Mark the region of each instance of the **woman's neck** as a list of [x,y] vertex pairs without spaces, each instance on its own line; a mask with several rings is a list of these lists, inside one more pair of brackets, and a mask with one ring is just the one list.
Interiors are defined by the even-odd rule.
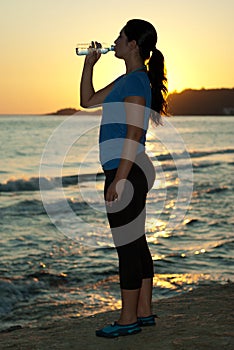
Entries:
[[137,61],[133,61],[129,62],[125,61],[126,69],[126,74],[128,74],[134,71],[142,69],[143,71],[144,67],[144,62],[143,64],[142,60],[135,60]]

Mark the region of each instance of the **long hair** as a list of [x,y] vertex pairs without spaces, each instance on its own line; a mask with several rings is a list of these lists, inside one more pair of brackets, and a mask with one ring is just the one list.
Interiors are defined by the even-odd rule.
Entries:
[[123,30],[129,41],[135,40],[139,48],[140,55],[143,61],[147,68],[147,71],[151,86],[152,98],[151,105],[152,113],[151,117],[156,124],[160,123],[158,114],[167,115],[167,105],[166,98],[168,90],[167,87],[167,79],[165,69],[164,61],[164,57],[162,53],[156,48],[157,38],[157,34],[156,30],[152,24],[144,20],[138,19],[133,19],[128,21]]

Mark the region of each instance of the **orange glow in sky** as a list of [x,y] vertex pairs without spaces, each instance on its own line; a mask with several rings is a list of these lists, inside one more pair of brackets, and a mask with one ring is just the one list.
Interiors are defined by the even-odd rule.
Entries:
[[[140,18],[148,20],[156,27],[158,34],[158,47],[164,54],[168,73],[169,91],[180,91],[186,88],[232,88],[234,84],[234,39],[233,35],[234,29],[233,15],[234,11],[234,2],[230,0],[217,1],[211,0],[198,0],[194,1],[180,0],[176,1],[140,0],[116,0],[94,0],[3,0],[0,4],[0,42],[1,46],[0,65],[0,114],[36,114],[52,112],[62,108],[72,107],[79,108],[79,84],[84,57],[75,56],[75,47],[78,42],[88,42],[92,40],[113,43],[119,32],[128,20],[132,18]],[[113,53],[105,54],[95,68],[94,81],[95,88],[99,89],[125,71],[123,62],[115,58]]]

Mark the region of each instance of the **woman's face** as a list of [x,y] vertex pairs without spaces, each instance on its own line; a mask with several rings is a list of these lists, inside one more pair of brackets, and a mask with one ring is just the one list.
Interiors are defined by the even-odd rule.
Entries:
[[119,37],[114,41],[115,45],[115,56],[119,58],[125,58],[129,52],[130,51],[129,42],[126,35],[125,36],[124,30],[121,30]]

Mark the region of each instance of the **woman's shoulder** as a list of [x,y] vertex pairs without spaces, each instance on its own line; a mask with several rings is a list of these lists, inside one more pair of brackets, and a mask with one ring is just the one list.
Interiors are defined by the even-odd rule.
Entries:
[[140,72],[136,72],[128,74],[125,77],[125,81],[134,84],[136,83],[149,84],[149,79],[147,73],[143,71],[138,71]]
[[143,71],[138,71],[140,72],[133,72],[128,74],[124,74],[118,77],[114,82],[124,82],[122,83],[131,82],[140,82],[138,81],[147,82],[148,84],[149,80],[147,72]]

